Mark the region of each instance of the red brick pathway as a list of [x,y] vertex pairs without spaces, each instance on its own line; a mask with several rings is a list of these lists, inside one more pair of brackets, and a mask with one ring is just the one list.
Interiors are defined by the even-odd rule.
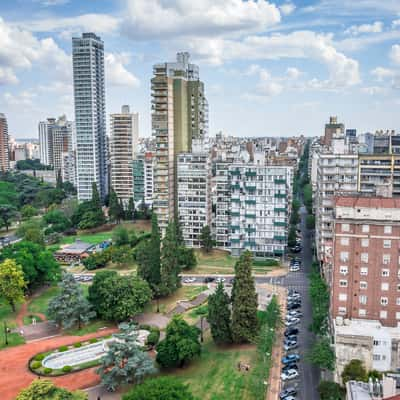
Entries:
[[[30,358],[38,353],[47,351],[65,345],[80,341],[84,341],[94,337],[106,336],[118,330],[115,328],[108,328],[95,333],[82,336],[64,336],[42,340],[10,348],[0,351],[0,400],[13,400],[21,389],[29,385],[37,376],[29,371],[27,364]],[[60,377],[49,378],[57,385],[71,390],[75,390],[85,388],[96,385],[100,381],[98,375],[94,372],[96,368],[92,368]]]

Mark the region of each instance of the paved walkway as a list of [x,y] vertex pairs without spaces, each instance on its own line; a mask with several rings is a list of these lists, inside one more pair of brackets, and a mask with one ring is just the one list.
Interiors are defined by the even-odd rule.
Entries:
[[[32,358],[35,354],[51,350],[60,346],[87,340],[94,337],[102,336],[106,336],[117,331],[117,328],[108,328],[95,333],[82,336],[62,336],[38,341],[2,350],[0,354],[0,382],[1,400],[13,400],[22,388],[27,387],[37,376],[29,371],[27,364],[30,358]],[[60,377],[49,378],[57,385],[71,390],[75,390],[93,386],[99,384],[99,376],[94,372],[96,368],[92,368]]]

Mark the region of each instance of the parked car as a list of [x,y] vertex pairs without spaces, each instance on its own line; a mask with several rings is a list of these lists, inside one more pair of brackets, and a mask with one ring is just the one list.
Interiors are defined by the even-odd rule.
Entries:
[[291,303],[293,304],[288,304],[287,306],[287,310],[293,310],[301,308],[301,303]]
[[282,363],[284,364],[288,364],[299,361],[300,360],[300,356],[297,354],[289,354],[282,358]]
[[290,310],[289,312],[288,310],[288,315],[292,317],[302,317],[303,315],[303,313],[299,310]]
[[217,277],[219,278],[216,278],[215,282],[217,283],[221,283],[225,282],[225,278],[221,277]]
[[182,281],[185,283],[192,283],[196,281],[196,278],[192,277],[187,277],[189,278],[186,278]]
[[294,396],[290,396],[292,395],[285,397],[284,400],[296,400],[296,397]]
[[214,282],[215,278],[211,277],[206,277],[204,280],[205,284],[206,283]]
[[287,327],[296,325],[300,323],[300,319],[299,318],[295,318],[291,320],[285,322],[285,324]]
[[284,350],[287,351],[295,349],[298,347],[298,343],[296,340],[294,343],[294,341],[284,345]]
[[287,400],[287,397],[290,396],[294,396],[298,393],[297,392],[296,388],[292,387],[288,387],[281,391],[279,395],[280,400]]
[[297,253],[301,252],[302,248],[300,245],[297,245],[295,246],[290,249],[293,253]]
[[285,343],[285,344],[293,341],[297,341],[297,337],[296,335],[293,335],[285,337],[283,342]]
[[290,363],[292,364],[288,364],[284,366],[283,367],[281,371],[282,372],[286,372],[290,370],[291,369],[297,370],[298,372],[299,368],[298,365],[295,363]]
[[298,377],[299,375],[298,371],[292,369],[286,372],[281,374],[281,379],[284,381],[294,379]]
[[289,269],[290,272],[296,272],[300,271],[300,267],[298,266],[291,266]]
[[285,336],[296,335],[299,333],[299,329],[297,328],[287,328],[284,333]]

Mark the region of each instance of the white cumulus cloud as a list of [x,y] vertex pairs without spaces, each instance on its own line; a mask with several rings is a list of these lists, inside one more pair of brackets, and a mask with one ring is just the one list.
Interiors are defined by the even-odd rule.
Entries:
[[345,31],[346,34],[357,35],[365,33],[379,33],[383,31],[384,24],[380,21],[375,21],[374,23],[370,24],[354,25],[347,29]]
[[396,44],[391,47],[390,55],[390,59],[396,64],[400,65],[400,45],[398,44]]
[[126,0],[126,16],[123,23],[123,31],[130,37],[134,39],[147,38],[156,38],[161,39],[180,36],[211,36],[233,33],[258,32],[263,31],[268,27],[280,22],[280,11],[275,5],[265,0],[261,1],[251,0],[246,1],[238,0],[204,0],[195,2],[191,0]]
[[113,86],[138,87],[140,83],[139,79],[132,73],[128,71],[125,65],[129,63],[129,56],[123,53],[119,54],[107,53],[105,57],[105,63],[106,79],[107,83]]
[[285,3],[280,6],[279,5],[279,9],[283,15],[289,15],[293,13],[295,11],[296,7],[292,2],[288,2],[286,3]]

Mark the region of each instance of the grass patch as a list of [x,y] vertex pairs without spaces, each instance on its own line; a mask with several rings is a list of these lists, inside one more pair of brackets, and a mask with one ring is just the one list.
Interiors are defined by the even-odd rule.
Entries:
[[96,320],[92,322],[91,322],[86,325],[82,326],[81,329],[73,328],[63,331],[67,335],[78,336],[82,336],[90,333],[94,333],[98,331],[101,328],[105,327],[109,327],[112,326],[108,323],[104,321],[100,320]]
[[0,349],[7,347],[15,346],[21,344],[26,343],[23,337],[17,333],[7,333],[8,346],[6,346],[5,341],[4,322],[6,322],[8,328],[12,329],[16,327],[15,319],[19,309],[21,305],[17,305],[15,314],[12,310],[11,306],[4,299],[0,298]]
[[[167,313],[172,310],[175,306],[178,300],[191,300],[204,291],[207,290],[207,286],[203,285],[186,285],[181,287],[174,293],[170,296],[159,299],[159,307],[161,313]],[[154,300],[145,306],[144,312],[157,312],[157,302],[158,301]]]
[[35,315],[30,315],[28,316],[24,316],[23,319],[23,324],[26,325],[31,325],[33,320],[34,317],[36,321],[37,322],[43,322],[42,318],[39,317],[41,316]]
[[42,293],[36,297],[34,297],[28,306],[28,312],[33,313],[31,314],[39,313],[43,314],[47,316],[47,313],[48,305],[51,299],[57,295],[60,291],[59,287],[57,286],[52,286],[42,291]]

